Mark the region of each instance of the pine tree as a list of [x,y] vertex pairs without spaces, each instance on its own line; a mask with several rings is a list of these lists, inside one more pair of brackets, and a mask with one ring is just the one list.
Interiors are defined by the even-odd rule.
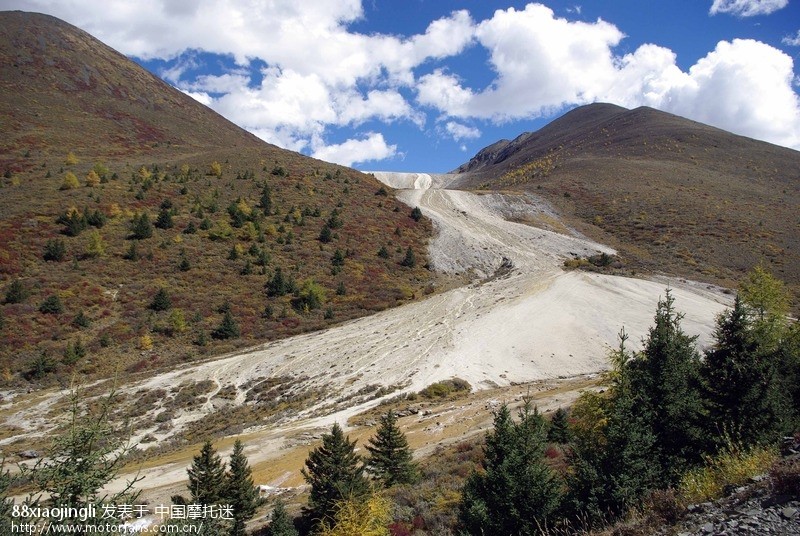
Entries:
[[344,499],[363,497],[369,492],[369,484],[364,475],[364,467],[360,457],[355,452],[355,441],[350,442],[338,424],[333,425],[330,433],[322,436],[322,444],[311,452],[306,460],[302,473],[305,479],[311,486],[308,505],[304,512],[307,518],[316,524],[325,519],[332,519],[336,511],[336,503]]
[[564,444],[569,443],[571,437],[568,424],[567,411],[563,408],[559,407],[554,414],[548,430],[547,437],[548,441],[555,443]]
[[414,267],[416,264],[416,258],[414,253],[410,245],[407,249],[404,259],[399,263],[403,266],[408,267]]
[[221,459],[213,447],[210,441],[206,441],[200,451],[193,459],[191,467],[187,471],[189,481],[188,486],[191,496],[191,502],[195,504],[210,505],[223,503],[225,493],[225,468]]
[[243,452],[244,448],[242,442],[237,439],[234,444],[234,448],[229,461],[229,469],[226,475],[225,501],[232,507],[233,515],[233,525],[231,531],[231,536],[244,536],[246,523],[254,514],[260,502],[257,490],[253,483],[252,472],[247,459]]
[[370,454],[366,462],[367,470],[377,477],[387,488],[397,484],[410,484],[416,482],[419,477],[418,470],[413,461],[413,455],[405,436],[397,425],[397,416],[390,410],[388,413],[381,417],[379,426],[374,437],[370,439],[366,449]]
[[561,498],[560,485],[554,474],[544,461],[544,449],[546,442],[546,422],[527,400],[519,415],[519,422],[514,422],[507,407],[503,406],[495,415],[493,432],[487,435],[482,473],[474,472],[465,483],[459,508],[459,523],[466,534],[528,535],[539,534],[559,505]]
[[267,527],[265,536],[299,536],[298,532],[295,528],[291,518],[286,510],[282,501],[278,500],[275,505],[272,511],[268,528]]
[[239,337],[240,335],[240,329],[230,310],[226,310],[223,315],[223,318],[220,324],[212,333],[213,338],[222,340]]
[[788,408],[789,401],[779,379],[780,352],[768,347],[770,343],[762,338],[764,332],[756,329],[754,323],[759,321],[766,312],[746,307],[741,297],[737,295],[733,308],[721,314],[717,320],[717,326],[714,334],[715,344],[707,353],[702,369],[705,395],[709,409],[709,433],[714,436],[728,436],[746,445],[774,441],[783,430],[788,417],[784,408]]
[[419,207],[415,207],[412,210],[410,215],[413,220],[417,222],[421,219],[423,215]]
[[148,308],[154,311],[165,311],[171,308],[171,301],[167,292],[162,286],[154,296]]
[[695,345],[696,337],[686,335],[681,329],[680,322],[683,316],[674,310],[674,298],[668,288],[665,298],[658,302],[654,326],[650,328],[643,351],[632,361],[630,372],[631,389],[645,397],[638,408],[649,412],[649,420],[661,454],[656,462],[661,469],[661,478],[664,485],[674,485],[682,473],[689,467],[700,462],[702,453],[708,448],[708,439],[702,430],[705,417],[700,388],[700,357]]

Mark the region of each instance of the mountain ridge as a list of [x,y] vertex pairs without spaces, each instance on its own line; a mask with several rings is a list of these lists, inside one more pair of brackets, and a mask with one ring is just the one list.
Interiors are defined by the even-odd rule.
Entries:
[[[409,209],[372,176],[269,145],[156,77],[82,30],[50,16],[20,12],[0,12],[0,126],[4,134],[0,142],[0,287],[0,370],[8,384],[69,382],[70,376],[104,377],[116,370],[134,373],[158,369],[321,328],[406,302],[424,294],[433,281],[424,260],[431,224],[427,219],[413,220]],[[415,266],[401,264],[408,249],[416,253]],[[163,290],[169,299],[153,306],[154,297]]]
[[734,288],[741,276],[754,266],[762,263],[787,283],[796,295],[800,290],[800,235],[795,210],[800,204],[800,152],[742,136],[649,107],[630,109],[601,103],[575,108],[537,131],[525,133],[510,142],[497,142],[479,151],[476,156],[458,168],[458,184],[465,188],[519,190],[544,196],[586,235],[622,250],[632,270],[672,273]]

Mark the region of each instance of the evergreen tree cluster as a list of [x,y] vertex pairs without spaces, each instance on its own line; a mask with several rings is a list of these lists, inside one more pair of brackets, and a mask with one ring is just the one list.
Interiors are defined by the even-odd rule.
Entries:
[[[483,470],[472,475],[463,487],[458,519],[464,534],[536,534],[553,525],[584,529],[601,526],[640,506],[651,492],[677,487],[684,475],[732,444],[741,449],[773,444],[800,424],[800,328],[787,320],[788,300],[781,284],[761,269],[756,269],[744,284],[732,307],[718,317],[713,346],[702,354],[696,348],[695,339],[681,330],[682,315],[677,312],[670,290],[658,304],[654,320],[640,352],[629,351],[624,330],[620,335],[620,345],[611,355],[612,369],[607,376],[608,389],[603,393],[584,393],[573,408],[571,422],[562,411],[555,414],[546,433],[540,417],[526,406],[515,423],[504,406],[495,416],[494,431],[487,436]],[[543,459],[545,442],[567,443],[569,469],[561,479],[554,476]]]
[[311,487],[308,504],[304,511],[304,518],[314,527],[325,526],[329,529],[335,525],[339,511],[348,504],[352,506],[369,502],[374,495],[368,475],[372,475],[381,487],[388,488],[396,485],[411,484],[419,479],[418,469],[412,459],[412,453],[404,435],[397,425],[397,416],[390,412],[382,417],[375,435],[366,446],[369,455],[365,460],[355,452],[355,442],[346,437],[338,424],[334,424],[330,433],[323,436],[321,445],[313,450],[308,456],[302,474]]
[[[224,526],[219,520],[203,519],[204,525],[209,525],[212,534],[224,534],[232,536],[244,536],[247,521],[253,517],[258,506],[262,503],[252,479],[252,472],[244,452],[244,445],[240,440],[236,440],[227,468],[210,441],[206,441],[200,451],[194,458],[191,466],[187,471],[189,479],[188,486],[191,504],[210,505],[229,505],[233,514],[228,526]],[[186,499],[177,495],[172,502],[186,504]]]

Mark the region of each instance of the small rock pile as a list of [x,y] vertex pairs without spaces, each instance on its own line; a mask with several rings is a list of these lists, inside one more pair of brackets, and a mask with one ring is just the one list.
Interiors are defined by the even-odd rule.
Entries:
[[783,482],[777,482],[776,473],[755,477],[748,485],[733,489],[725,498],[716,501],[689,506],[687,514],[670,533],[680,536],[784,535],[789,536],[800,536],[800,475],[797,470],[800,465],[800,441],[797,436],[793,438],[787,438],[782,449],[783,458],[778,465],[788,470]]
[[749,489],[736,493],[720,501],[691,506],[687,515],[678,528],[677,536],[720,536],[773,534],[774,535],[800,536],[800,501],[797,496],[770,496],[768,489],[762,488],[754,493]]

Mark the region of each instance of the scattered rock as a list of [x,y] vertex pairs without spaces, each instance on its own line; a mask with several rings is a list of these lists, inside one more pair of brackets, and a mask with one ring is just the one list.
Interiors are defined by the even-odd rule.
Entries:
[[38,451],[34,450],[24,450],[19,452],[19,456],[23,458],[30,459],[34,459],[39,458],[39,455]]

